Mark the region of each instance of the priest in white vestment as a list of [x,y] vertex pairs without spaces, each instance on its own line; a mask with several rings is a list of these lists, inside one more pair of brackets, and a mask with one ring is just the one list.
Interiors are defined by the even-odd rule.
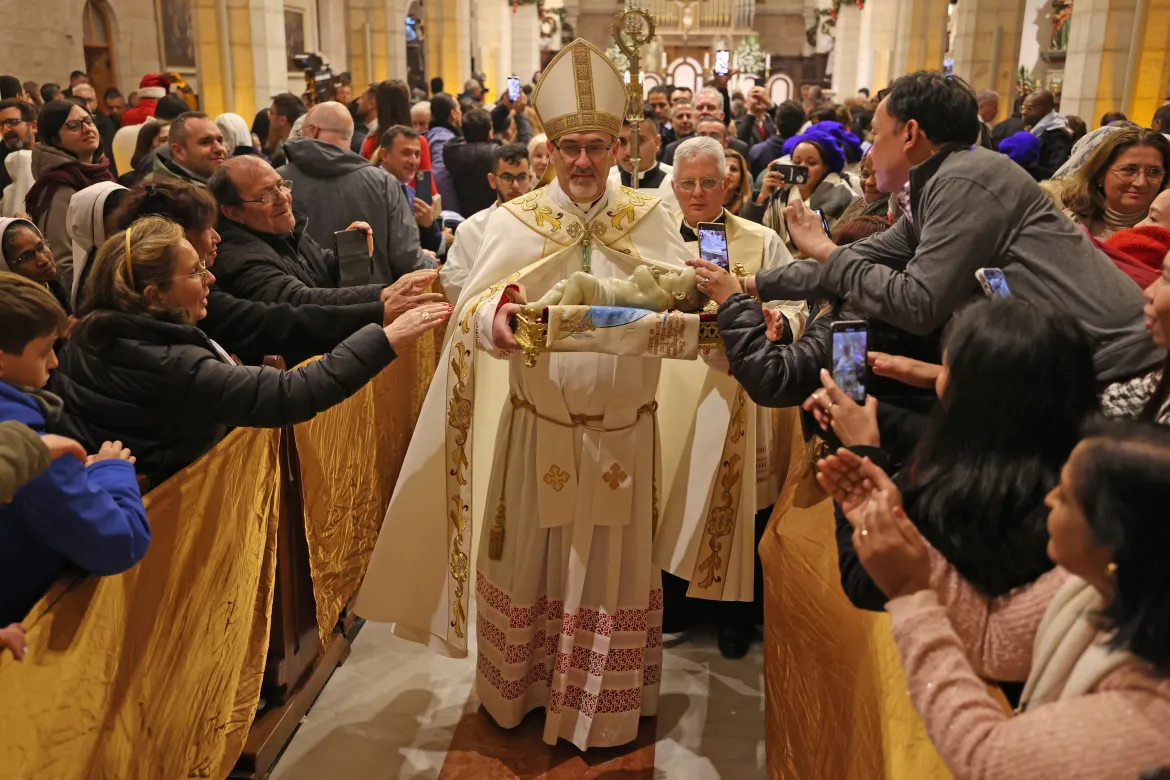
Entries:
[[[639,137],[641,138],[638,191],[660,198],[671,212],[677,210],[678,204],[671,186],[672,166],[658,161],[658,154],[661,144],[661,137],[655,113],[647,110],[639,127]],[[631,132],[629,123],[624,121],[615,150],[615,164],[609,171],[610,180],[623,186],[632,187]]]
[[[705,355],[709,369],[700,386],[674,374],[687,368],[673,361],[664,367],[663,387],[676,396],[698,394],[698,410],[681,443],[664,448],[667,457],[680,459],[669,470],[675,473],[664,507],[662,526],[656,540],[656,562],[668,572],[689,582],[687,596],[731,602],[720,607],[719,649],[726,658],[745,656],[754,635],[757,611],[752,604],[763,595],[757,547],[786,474],[792,435],[799,434],[798,409],[769,409],[758,407],[731,375],[724,352],[718,351]],[[740,278],[793,262],[781,238],[772,230],[729,213],[723,208],[729,180],[724,147],[715,139],[698,137],[684,141],[676,150],[673,185],[681,208],[676,217],[681,236],[698,256],[697,235],[700,223],[724,224],[730,271]],[[777,301],[764,304],[781,315],[792,338],[799,338],[807,318],[807,304],[802,301]],[[678,588],[667,588],[666,610],[669,622],[682,627],[689,608]]]
[[458,301],[464,285],[472,269],[482,243],[488,221],[501,204],[515,199],[529,192],[532,175],[526,146],[517,144],[508,144],[497,149],[493,170],[488,176],[488,183],[497,194],[497,200],[487,209],[481,210],[460,224],[456,231],[454,244],[448,252],[446,262],[440,267],[439,278],[448,300],[453,303]]
[[618,186],[607,177],[626,104],[623,78],[600,50],[579,39],[561,51],[544,71],[533,100],[549,140],[556,179],[547,186],[498,207],[488,220],[482,244],[456,306],[438,371],[432,382],[356,606],[359,616],[393,623],[395,633],[455,657],[466,656],[470,591],[477,592],[477,692],[486,710],[503,728],[515,727],[533,709],[546,708],[544,739],[551,744],[563,738],[580,748],[619,746],[636,739],[639,717],[655,715],[661,674],[661,573],[651,560],[658,503],[659,424],[656,397],[662,360],[591,353],[546,352],[529,368],[515,343],[509,321],[524,300],[535,300],[574,272],[626,279],[642,264],[670,271],[694,256],[683,244],[670,211],[657,198]]

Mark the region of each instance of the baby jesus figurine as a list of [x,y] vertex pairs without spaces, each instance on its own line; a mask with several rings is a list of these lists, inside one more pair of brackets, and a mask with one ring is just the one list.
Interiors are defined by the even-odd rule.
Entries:
[[670,309],[686,312],[699,312],[705,302],[697,287],[695,269],[690,267],[677,271],[662,271],[640,264],[629,279],[599,278],[584,272],[575,272],[568,278],[554,285],[544,297],[524,307],[537,315],[546,307],[583,305],[627,307],[662,312]]

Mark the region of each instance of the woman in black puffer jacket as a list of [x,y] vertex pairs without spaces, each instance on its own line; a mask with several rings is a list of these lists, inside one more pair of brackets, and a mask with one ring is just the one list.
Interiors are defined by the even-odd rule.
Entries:
[[94,450],[104,440],[120,440],[136,453],[138,471],[154,486],[191,463],[222,439],[231,427],[280,427],[306,421],[355,393],[425,331],[441,326],[449,315],[449,304],[429,303],[401,315],[386,329],[374,324],[365,326],[317,362],[290,371],[240,365],[196,326],[206,314],[208,285],[215,281],[177,223],[154,216],[142,218],[104,243],[95,259],[82,308],[83,316],[62,355],[52,389],[66,401],[60,430]]

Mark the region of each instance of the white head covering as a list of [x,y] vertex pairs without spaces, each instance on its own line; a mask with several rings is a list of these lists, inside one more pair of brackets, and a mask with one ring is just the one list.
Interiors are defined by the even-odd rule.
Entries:
[[214,118],[214,122],[224,136],[224,141],[229,153],[236,148],[242,146],[253,147],[251,133],[247,124],[243,117],[234,113],[223,113]]
[[30,221],[25,219],[5,218],[0,218],[0,272],[10,272],[7,260],[3,253],[2,248],[3,237],[11,225],[18,222],[25,224],[39,236],[43,235],[35,224]]
[[102,244],[107,239],[104,222],[105,201],[113,191],[127,189],[115,182],[100,182],[76,192],[71,198],[67,213],[67,231],[73,245],[73,258],[74,268],[72,288],[69,292],[70,309],[77,312],[79,284],[84,275],[91,249]]
[[1078,169],[1082,167],[1092,153],[1110,134],[1123,130],[1124,126],[1112,125],[1106,125],[1085,135],[1079,140],[1074,145],[1069,158],[1056,172],[1052,178],[1057,179],[1065,178],[1073,175]]
[[628,94],[622,75],[601,50],[579,37],[559,52],[543,71],[533,96],[533,104],[549,141],[555,141],[568,133],[596,131],[608,133],[616,138],[620,133],[627,106]]
[[9,153],[3,162],[12,182],[4,188],[2,199],[0,199],[0,216],[11,217],[16,213],[26,211],[25,197],[35,182],[31,166],[32,151],[25,149]]

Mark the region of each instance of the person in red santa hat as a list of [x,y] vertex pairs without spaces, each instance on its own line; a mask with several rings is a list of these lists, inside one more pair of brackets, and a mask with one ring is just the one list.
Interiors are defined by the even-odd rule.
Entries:
[[168,94],[170,87],[168,80],[162,74],[147,74],[142,79],[137,93],[139,98],[137,104],[124,112],[121,123],[122,127],[142,124],[150,117],[154,115],[157,102]]

